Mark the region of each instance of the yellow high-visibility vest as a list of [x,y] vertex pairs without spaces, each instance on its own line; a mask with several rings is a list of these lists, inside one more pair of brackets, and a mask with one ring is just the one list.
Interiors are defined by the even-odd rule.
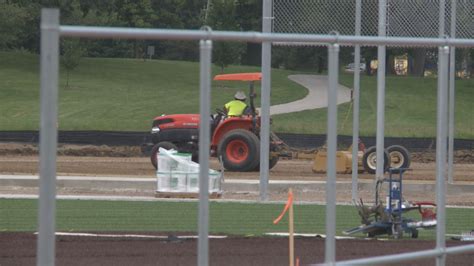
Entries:
[[225,104],[225,107],[228,113],[226,114],[229,116],[238,116],[242,115],[243,112],[246,107],[247,106],[245,102],[238,100],[233,100]]

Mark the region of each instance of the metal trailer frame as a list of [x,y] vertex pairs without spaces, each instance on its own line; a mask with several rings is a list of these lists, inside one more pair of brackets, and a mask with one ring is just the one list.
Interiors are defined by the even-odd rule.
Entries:
[[[65,26],[59,25],[59,9],[43,9],[41,15],[41,81],[40,158],[40,176],[37,265],[55,265],[55,230],[56,190],[55,185],[56,175],[57,123],[59,47],[59,37],[115,38],[132,39],[156,39],[200,41],[200,110],[204,125],[209,125],[209,104],[211,77],[210,72],[211,63],[212,41],[237,41],[263,43],[280,42],[311,42],[326,43],[330,60],[329,73],[329,91],[328,134],[328,159],[326,229],[327,234],[325,264],[335,265],[335,183],[336,179],[335,168],[337,137],[337,109],[334,95],[337,89],[339,45],[400,46],[438,46],[440,53],[440,74],[438,78],[437,130],[436,187],[438,212],[437,241],[436,249],[388,256],[341,262],[341,264],[371,264],[375,263],[403,261],[421,258],[436,257],[437,265],[444,265],[446,254],[474,251],[474,245],[451,248],[445,248],[445,197],[446,185],[444,181],[446,150],[446,127],[447,83],[449,47],[474,47],[474,39],[377,37],[329,35],[282,34],[251,32],[211,31],[209,27],[202,30],[181,30],[159,29]],[[200,144],[200,153],[203,159],[200,171],[199,216],[198,265],[208,265],[208,235],[209,221],[208,212],[209,204],[207,188],[209,162],[205,159],[210,147],[203,140]],[[201,126],[200,131],[204,140],[209,138],[209,128]],[[268,73],[264,73],[263,80],[269,79]],[[270,126],[262,123],[263,128]],[[269,151],[264,149],[264,154]]]

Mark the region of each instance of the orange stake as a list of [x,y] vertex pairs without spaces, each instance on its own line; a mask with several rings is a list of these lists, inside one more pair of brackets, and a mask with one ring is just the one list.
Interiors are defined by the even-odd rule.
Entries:
[[288,198],[285,206],[282,212],[281,213],[273,222],[275,224],[279,223],[279,222],[283,217],[290,207],[291,204],[292,206],[293,200],[293,195],[292,190],[290,187],[288,194]]
[[293,210],[293,193],[291,188],[290,187],[288,194],[288,199],[284,208],[282,212],[272,223],[277,224],[283,217],[288,210],[289,210],[289,264],[290,266],[294,266],[294,220],[293,215],[294,217]]

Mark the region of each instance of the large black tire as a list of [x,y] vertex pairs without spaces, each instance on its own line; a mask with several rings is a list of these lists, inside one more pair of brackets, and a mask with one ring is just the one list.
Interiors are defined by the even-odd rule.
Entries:
[[[278,162],[279,161],[279,157],[277,156],[274,157],[269,159],[269,170],[273,168]],[[256,168],[252,170],[256,171],[260,171],[260,163],[255,167]]]
[[398,169],[403,168],[409,168],[411,163],[411,159],[410,154],[406,148],[402,146],[398,145],[394,145],[390,146],[386,149],[389,155],[390,161],[390,166],[388,167],[392,168],[392,172],[397,173],[399,172]]
[[150,158],[151,162],[155,169],[157,169],[157,154],[159,153],[159,149],[160,147],[165,149],[168,150],[172,149],[177,150],[177,146],[170,142],[164,141],[162,142],[160,142],[153,146]]
[[256,135],[247,130],[237,129],[229,132],[223,137],[218,146],[218,156],[222,158],[223,164],[225,169],[231,171],[239,171],[243,172],[248,171],[252,171],[259,164],[260,156],[260,142]]
[[[365,171],[371,174],[375,174],[376,172],[376,148],[375,146],[367,148],[363,155],[362,160]],[[384,150],[384,174],[388,169],[390,165],[389,160],[389,158],[390,158],[388,153],[387,150]]]

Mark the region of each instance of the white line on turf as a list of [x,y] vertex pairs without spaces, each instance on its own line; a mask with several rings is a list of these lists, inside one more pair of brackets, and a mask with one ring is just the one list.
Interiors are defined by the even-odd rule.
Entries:
[[[116,238],[137,238],[160,239],[164,239],[164,240],[172,238],[183,239],[196,239],[199,237],[196,235],[182,235],[170,236],[148,235],[126,234],[103,234],[83,233],[61,232],[56,232],[55,235],[60,236],[70,236],[89,237],[93,237]],[[209,235],[209,238],[214,239],[222,239],[227,238],[227,236],[221,235]],[[37,234],[37,232],[34,233]]]
[[[322,238],[326,238],[326,235],[324,234],[320,234],[300,233],[295,233],[294,236],[303,237],[311,237]],[[277,232],[272,232],[270,233],[266,233],[263,235],[273,236],[289,237],[289,233]],[[342,236],[335,236],[336,239],[355,239],[362,240],[360,239],[368,240],[372,240],[375,238],[362,238],[358,237]],[[377,240],[387,240],[389,239],[381,238],[377,238]]]

